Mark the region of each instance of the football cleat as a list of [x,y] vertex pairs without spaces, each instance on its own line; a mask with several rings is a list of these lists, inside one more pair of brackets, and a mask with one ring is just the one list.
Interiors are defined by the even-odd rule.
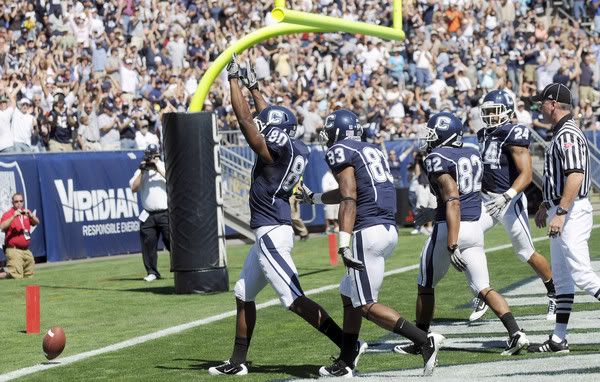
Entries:
[[548,340],[543,343],[539,344],[532,344],[528,347],[528,351],[534,353],[541,353],[545,352],[562,354],[560,353],[568,353],[570,352],[568,344],[566,338],[561,342],[556,342],[552,340],[552,335],[550,335]]
[[352,378],[354,375],[353,370],[347,366],[345,362],[338,358],[339,359],[335,359],[332,365],[327,367],[323,366],[319,369],[320,376],[327,377],[331,377]]
[[470,313],[469,321],[472,322],[477,320],[483,316],[487,311],[489,307],[488,306],[484,300],[478,297],[476,297],[472,300],[473,306],[473,310],[471,314]]
[[551,321],[555,321],[556,319],[556,312],[557,306],[556,299],[554,295],[550,295],[552,296],[548,296],[549,298],[547,310],[546,320]]
[[529,341],[526,335],[523,331],[517,331],[507,342],[507,348],[500,354],[504,356],[511,355],[515,355],[519,353],[523,348],[529,346]]
[[395,352],[399,354],[406,355],[417,355],[421,354],[421,347],[418,346],[413,343],[406,345],[396,345],[393,350]]
[[442,342],[445,340],[445,337],[440,334],[434,333],[430,333],[427,337],[427,342],[421,346],[421,352],[424,362],[424,367],[423,376],[428,376],[432,375],[435,368],[437,364],[437,355],[441,347]]
[[353,361],[353,368],[356,368],[358,364],[359,358],[360,360],[361,355],[365,353],[368,347],[368,345],[365,341],[361,340],[357,340],[357,348],[358,352]]
[[227,360],[223,364],[214,367],[210,367],[208,371],[210,375],[248,375],[248,370],[246,363],[238,364],[234,364]]

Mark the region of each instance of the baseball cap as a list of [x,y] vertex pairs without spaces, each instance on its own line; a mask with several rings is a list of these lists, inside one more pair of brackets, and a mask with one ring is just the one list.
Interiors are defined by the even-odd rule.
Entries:
[[530,98],[532,102],[540,102],[548,100],[556,101],[560,103],[572,105],[572,98],[570,90],[565,85],[558,83],[553,83],[546,86],[542,92],[535,95]]
[[151,143],[146,148],[144,152],[144,154],[148,156],[153,155],[159,155],[160,153],[158,145]]
[[104,108],[112,111],[113,109],[114,111],[114,103],[111,101],[107,99],[104,103],[103,106]]
[[26,97],[21,98],[18,102],[20,104],[26,104],[30,105],[32,104],[30,100]]
[[6,96],[2,95],[1,97],[0,95],[0,102],[8,102],[8,98]]

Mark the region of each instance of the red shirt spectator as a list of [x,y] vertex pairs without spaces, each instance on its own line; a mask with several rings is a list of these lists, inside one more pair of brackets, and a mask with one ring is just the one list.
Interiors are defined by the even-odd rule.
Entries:
[[33,267],[35,262],[31,251],[28,249],[30,240],[30,227],[39,224],[39,219],[29,210],[24,208],[24,196],[20,193],[15,193],[12,198],[13,207],[2,215],[0,222],[0,230],[6,233],[4,250],[7,261],[6,271],[0,271],[0,279],[11,278],[21,278],[33,275]]
[[[4,228],[4,223],[12,219],[5,231],[5,245],[7,248],[14,247],[21,249],[28,249],[30,240],[30,229],[32,225],[36,225],[39,221],[29,210],[23,208],[23,195],[18,194],[13,197],[13,207],[3,214],[0,220],[2,224],[2,228]],[[21,210],[21,214],[17,214],[17,210]]]

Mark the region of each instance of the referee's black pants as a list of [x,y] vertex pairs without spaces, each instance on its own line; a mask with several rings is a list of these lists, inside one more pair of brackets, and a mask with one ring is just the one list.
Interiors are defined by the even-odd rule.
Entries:
[[147,274],[153,274],[160,278],[160,274],[157,268],[157,250],[159,234],[162,234],[162,239],[166,249],[170,251],[170,240],[169,227],[168,210],[163,210],[165,211],[150,212],[146,221],[142,222],[140,228],[140,234],[143,258],[144,264]]

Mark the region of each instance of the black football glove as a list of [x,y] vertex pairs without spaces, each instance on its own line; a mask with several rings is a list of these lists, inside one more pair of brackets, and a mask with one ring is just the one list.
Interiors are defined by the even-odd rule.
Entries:
[[350,248],[348,247],[342,247],[338,249],[338,254],[341,256],[345,266],[356,270],[361,271],[365,269],[363,262],[355,258]]

